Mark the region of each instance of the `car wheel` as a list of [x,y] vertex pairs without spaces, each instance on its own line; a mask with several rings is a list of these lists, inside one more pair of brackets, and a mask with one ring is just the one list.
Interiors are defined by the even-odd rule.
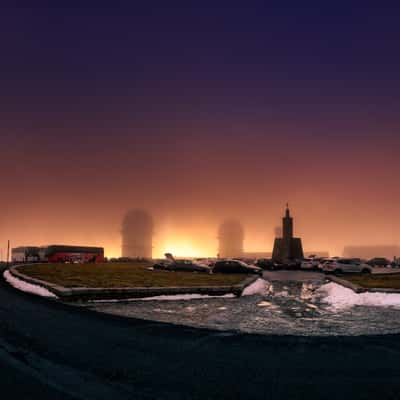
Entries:
[[344,272],[340,269],[337,269],[332,272],[336,275],[340,275]]
[[370,274],[371,272],[369,269],[365,268],[361,271],[363,275],[364,274]]

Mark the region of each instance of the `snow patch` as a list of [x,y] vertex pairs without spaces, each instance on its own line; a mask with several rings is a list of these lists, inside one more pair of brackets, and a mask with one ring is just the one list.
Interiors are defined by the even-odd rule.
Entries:
[[323,302],[329,304],[331,309],[336,310],[344,310],[356,306],[394,307],[400,308],[400,293],[373,293],[369,292],[363,293],[356,293],[352,290],[332,282],[324,285],[316,291],[317,294],[325,296],[322,299]]
[[58,298],[55,294],[43,287],[26,282],[13,276],[9,271],[5,271],[3,274],[4,279],[12,286],[15,288],[25,292],[34,294],[43,297],[54,298]]
[[236,296],[234,294],[230,294],[219,296],[204,295],[196,294],[183,294],[181,295],[162,295],[150,297],[139,298],[117,299],[95,300],[89,300],[89,302],[96,303],[114,303],[121,302],[142,301],[166,301],[189,300],[198,299],[221,298],[232,298]]
[[[190,300],[200,299],[221,298],[232,298],[237,297],[233,294],[228,294],[220,296],[207,295],[195,294],[184,294],[180,295],[162,295],[150,297],[137,298],[121,299],[95,300],[89,300],[89,302],[98,303],[128,302],[133,301],[167,301]],[[267,291],[266,281],[260,278],[244,289],[241,296],[248,296],[258,294],[264,295]]]
[[267,282],[263,279],[259,278],[254,282],[250,285],[245,288],[242,293],[242,296],[248,296],[258,294],[265,295],[267,292]]

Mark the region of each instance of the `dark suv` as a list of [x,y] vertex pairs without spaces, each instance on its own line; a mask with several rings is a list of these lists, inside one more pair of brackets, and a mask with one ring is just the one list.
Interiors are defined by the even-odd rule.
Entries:
[[256,262],[256,266],[261,268],[264,270],[274,270],[279,269],[280,266],[271,259],[258,259]]
[[245,273],[243,274],[252,273],[262,275],[262,269],[258,267],[249,265],[242,261],[236,260],[224,260],[222,261],[217,261],[213,268],[213,273]]
[[368,261],[367,264],[374,267],[375,266],[382,267],[386,267],[392,263],[387,259],[382,257],[376,257],[378,258],[374,258]]

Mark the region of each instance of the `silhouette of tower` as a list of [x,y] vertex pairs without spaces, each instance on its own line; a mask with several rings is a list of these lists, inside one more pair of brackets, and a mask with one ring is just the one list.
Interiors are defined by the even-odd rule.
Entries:
[[152,247],[153,225],[153,219],[145,210],[130,210],[125,216],[122,223],[122,256],[132,258],[152,258]]
[[233,258],[242,257],[243,253],[244,230],[240,222],[235,220],[226,220],[220,225],[218,235],[219,244],[219,248],[218,252],[220,258]]
[[292,239],[293,237],[293,219],[290,215],[290,211],[287,204],[287,206],[284,219],[283,220],[283,238],[286,239]]
[[275,240],[272,259],[278,261],[283,262],[296,259],[300,259],[304,258],[302,243],[300,238],[293,238],[293,219],[290,214],[288,203],[287,205],[285,215],[282,221],[282,238],[276,238]]

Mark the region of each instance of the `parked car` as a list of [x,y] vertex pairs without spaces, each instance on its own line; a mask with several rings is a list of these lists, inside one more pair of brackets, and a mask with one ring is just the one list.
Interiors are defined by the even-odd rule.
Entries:
[[258,259],[255,264],[258,268],[259,267],[264,270],[275,270],[280,269],[280,266],[271,259]]
[[391,262],[387,259],[382,257],[377,257],[367,261],[367,264],[373,267],[389,267],[391,266]]
[[332,273],[336,274],[349,273],[372,273],[372,267],[366,263],[359,259],[355,258],[351,259],[342,258],[338,258],[326,261],[322,264],[322,268],[325,273]]
[[281,264],[282,266],[281,270],[282,269],[291,270],[299,270],[301,267],[301,260],[295,259],[291,260],[288,260]]
[[328,258],[322,258],[319,263],[318,268],[323,271],[324,267],[324,264],[335,261],[336,260],[340,258],[341,257],[330,257]]
[[158,270],[182,272],[192,272],[211,273],[212,269],[208,266],[196,261],[188,260],[177,260],[169,253],[165,253],[166,261],[162,261],[155,264],[153,266],[154,269]]
[[320,266],[319,268],[320,262],[323,260],[320,258],[305,258],[301,263],[300,269],[305,270],[312,270],[316,271],[320,270]]
[[400,260],[397,259],[395,260],[391,262],[390,262],[389,266],[392,268],[400,268]]
[[282,270],[299,270],[301,266],[301,260],[294,259],[292,260],[274,261],[274,263],[273,268],[269,268],[269,269]]
[[198,258],[194,260],[197,263],[211,267],[214,265],[215,261],[214,259],[208,258]]
[[217,261],[213,268],[213,273],[253,273],[257,274],[262,275],[262,270],[260,267],[249,265],[239,260],[224,260],[222,261]]

